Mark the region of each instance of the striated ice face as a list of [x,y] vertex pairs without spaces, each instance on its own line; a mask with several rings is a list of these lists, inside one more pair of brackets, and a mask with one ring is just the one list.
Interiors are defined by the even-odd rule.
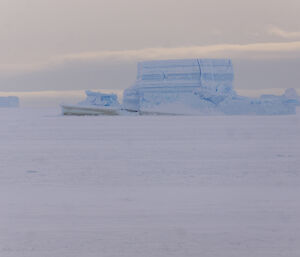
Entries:
[[230,60],[216,59],[187,59],[183,60],[149,61],[138,63],[138,71],[136,85],[140,90],[150,90],[152,91],[158,88],[179,91],[189,91],[201,87],[216,87],[220,85],[232,88],[233,78],[233,68]]

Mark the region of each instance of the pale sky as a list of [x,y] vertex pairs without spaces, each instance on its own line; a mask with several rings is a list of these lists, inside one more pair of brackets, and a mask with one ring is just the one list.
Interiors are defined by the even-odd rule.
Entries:
[[[233,59],[236,72],[236,80],[235,87],[245,89],[282,88],[291,87],[300,88],[300,17],[300,0],[294,0],[186,0],[182,1],[166,0],[154,0],[148,1],[136,0],[0,0],[0,91],[74,90],[92,88],[124,89],[134,81],[136,61],[147,59],[227,57]],[[117,71],[120,75],[116,76]]]

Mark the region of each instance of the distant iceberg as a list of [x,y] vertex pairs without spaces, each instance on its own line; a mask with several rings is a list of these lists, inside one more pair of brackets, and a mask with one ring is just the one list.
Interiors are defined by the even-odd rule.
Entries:
[[251,98],[238,95],[233,88],[234,75],[232,62],[228,59],[184,59],[182,60],[164,60],[146,61],[138,63],[137,76],[134,85],[123,92],[123,101],[122,105],[118,102],[117,95],[113,94],[104,94],[90,91],[86,91],[87,99],[75,106],[62,106],[64,114],[92,114],[121,115],[130,112],[135,112],[141,115],[150,114],[193,115],[211,115],[215,114],[236,115],[273,115],[296,114],[296,106],[300,106],[300,99],[295,89],[287,89],[284,94],[280,96],[270,95],[263,95],[258,98]]
[[8,108],[15,107],[19,107],[19,98],[15,96],[9,96],[7,97],[0,97],[0,108],[3,107]]

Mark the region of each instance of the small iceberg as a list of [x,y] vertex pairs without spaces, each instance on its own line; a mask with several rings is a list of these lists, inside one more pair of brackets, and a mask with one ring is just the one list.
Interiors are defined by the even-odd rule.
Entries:
[[86,91],[86,98],[84,101],[80,102],[76,105],[62,105],[62,113],[65,115],[118,115],[120,114],[121,106],[119,102],[118,103],[117,95],[115,94],[106,94],[98,92],[88,91]]
[[7,97],[0,97],[0,109],[1,107],[4,108],[15,108],[19,107],[19,98],[15,96],[9,96]]
[[111,107],[120,108],[121,106],[118,101],[117,95],[115,94],[106,94],[98,92],[86,91],[85,90],[86,95],[86,99],[78,104],[78,105],[85,106],[91,106],[107,107]]
[[295,89],[287,89],[284,94],[280,96],[270,95],[263,95],[258,98],[251,98],[238,95],[233,88],[234,75],[232,62],[228,59],[185,59],[181,60],[164,60],[146,61],[138,63],[137,76],[136,81],[133,86],[123,91],[123,101],[122,106],[118,101],[116,94],[105,94],[88,91],[86,100],[74,106],[62,106],[63,114],[88,115],[123,115],[134,112],[140,115],[241,115],[275,115],[296,114],[296,106],[300,106],[300,99]]

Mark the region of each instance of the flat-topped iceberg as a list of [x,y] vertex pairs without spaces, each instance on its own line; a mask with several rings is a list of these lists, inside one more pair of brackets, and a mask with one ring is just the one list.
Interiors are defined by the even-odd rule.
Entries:
[[0,107],[4,107],[8,108],[15,107],[19,107],[19,98],[15,96],[9,96],[7,97],[0,97]]
[[[150,112],[155,109],[157,112],[160,107],[164,109],[168,106],[172,106],[174,111],[178,112],[175,108],[177,103],[182,110],[182,105],[186,105],[187,108],[194,107],[195,104],[199,98],[207,102],[208,105],[213,102],[219,102],[229,95],[235,94],[232,89],[234,76],[232,64],[230,60],[216,59],[188,59],[184,60],[173,60],[147,61],[139,63],[136,82],[134,86],[124,91],[123,102],[124,109],[135,110],[142,112]],[[203,105],[200,100],[198,108]],[[193,106],[189,106],[192,101]]]
[[188,59],[186,60],[171,60],[147,61],[139,63],[136,82],[131,88],[125,90],[123,96],[123,108],[133,111],[137,111],[143,114],[149,114],[153,113],[162,114],[225,114],[229,115],[240,114],[264,115],[287,114],[295,114],[296,106],[300,104],[299,97],[294,89],[288,89],[283,96],[264,95],[259,98],[251,98],[240,96],[233,89],[234,74],[231,60],[223,59]]

